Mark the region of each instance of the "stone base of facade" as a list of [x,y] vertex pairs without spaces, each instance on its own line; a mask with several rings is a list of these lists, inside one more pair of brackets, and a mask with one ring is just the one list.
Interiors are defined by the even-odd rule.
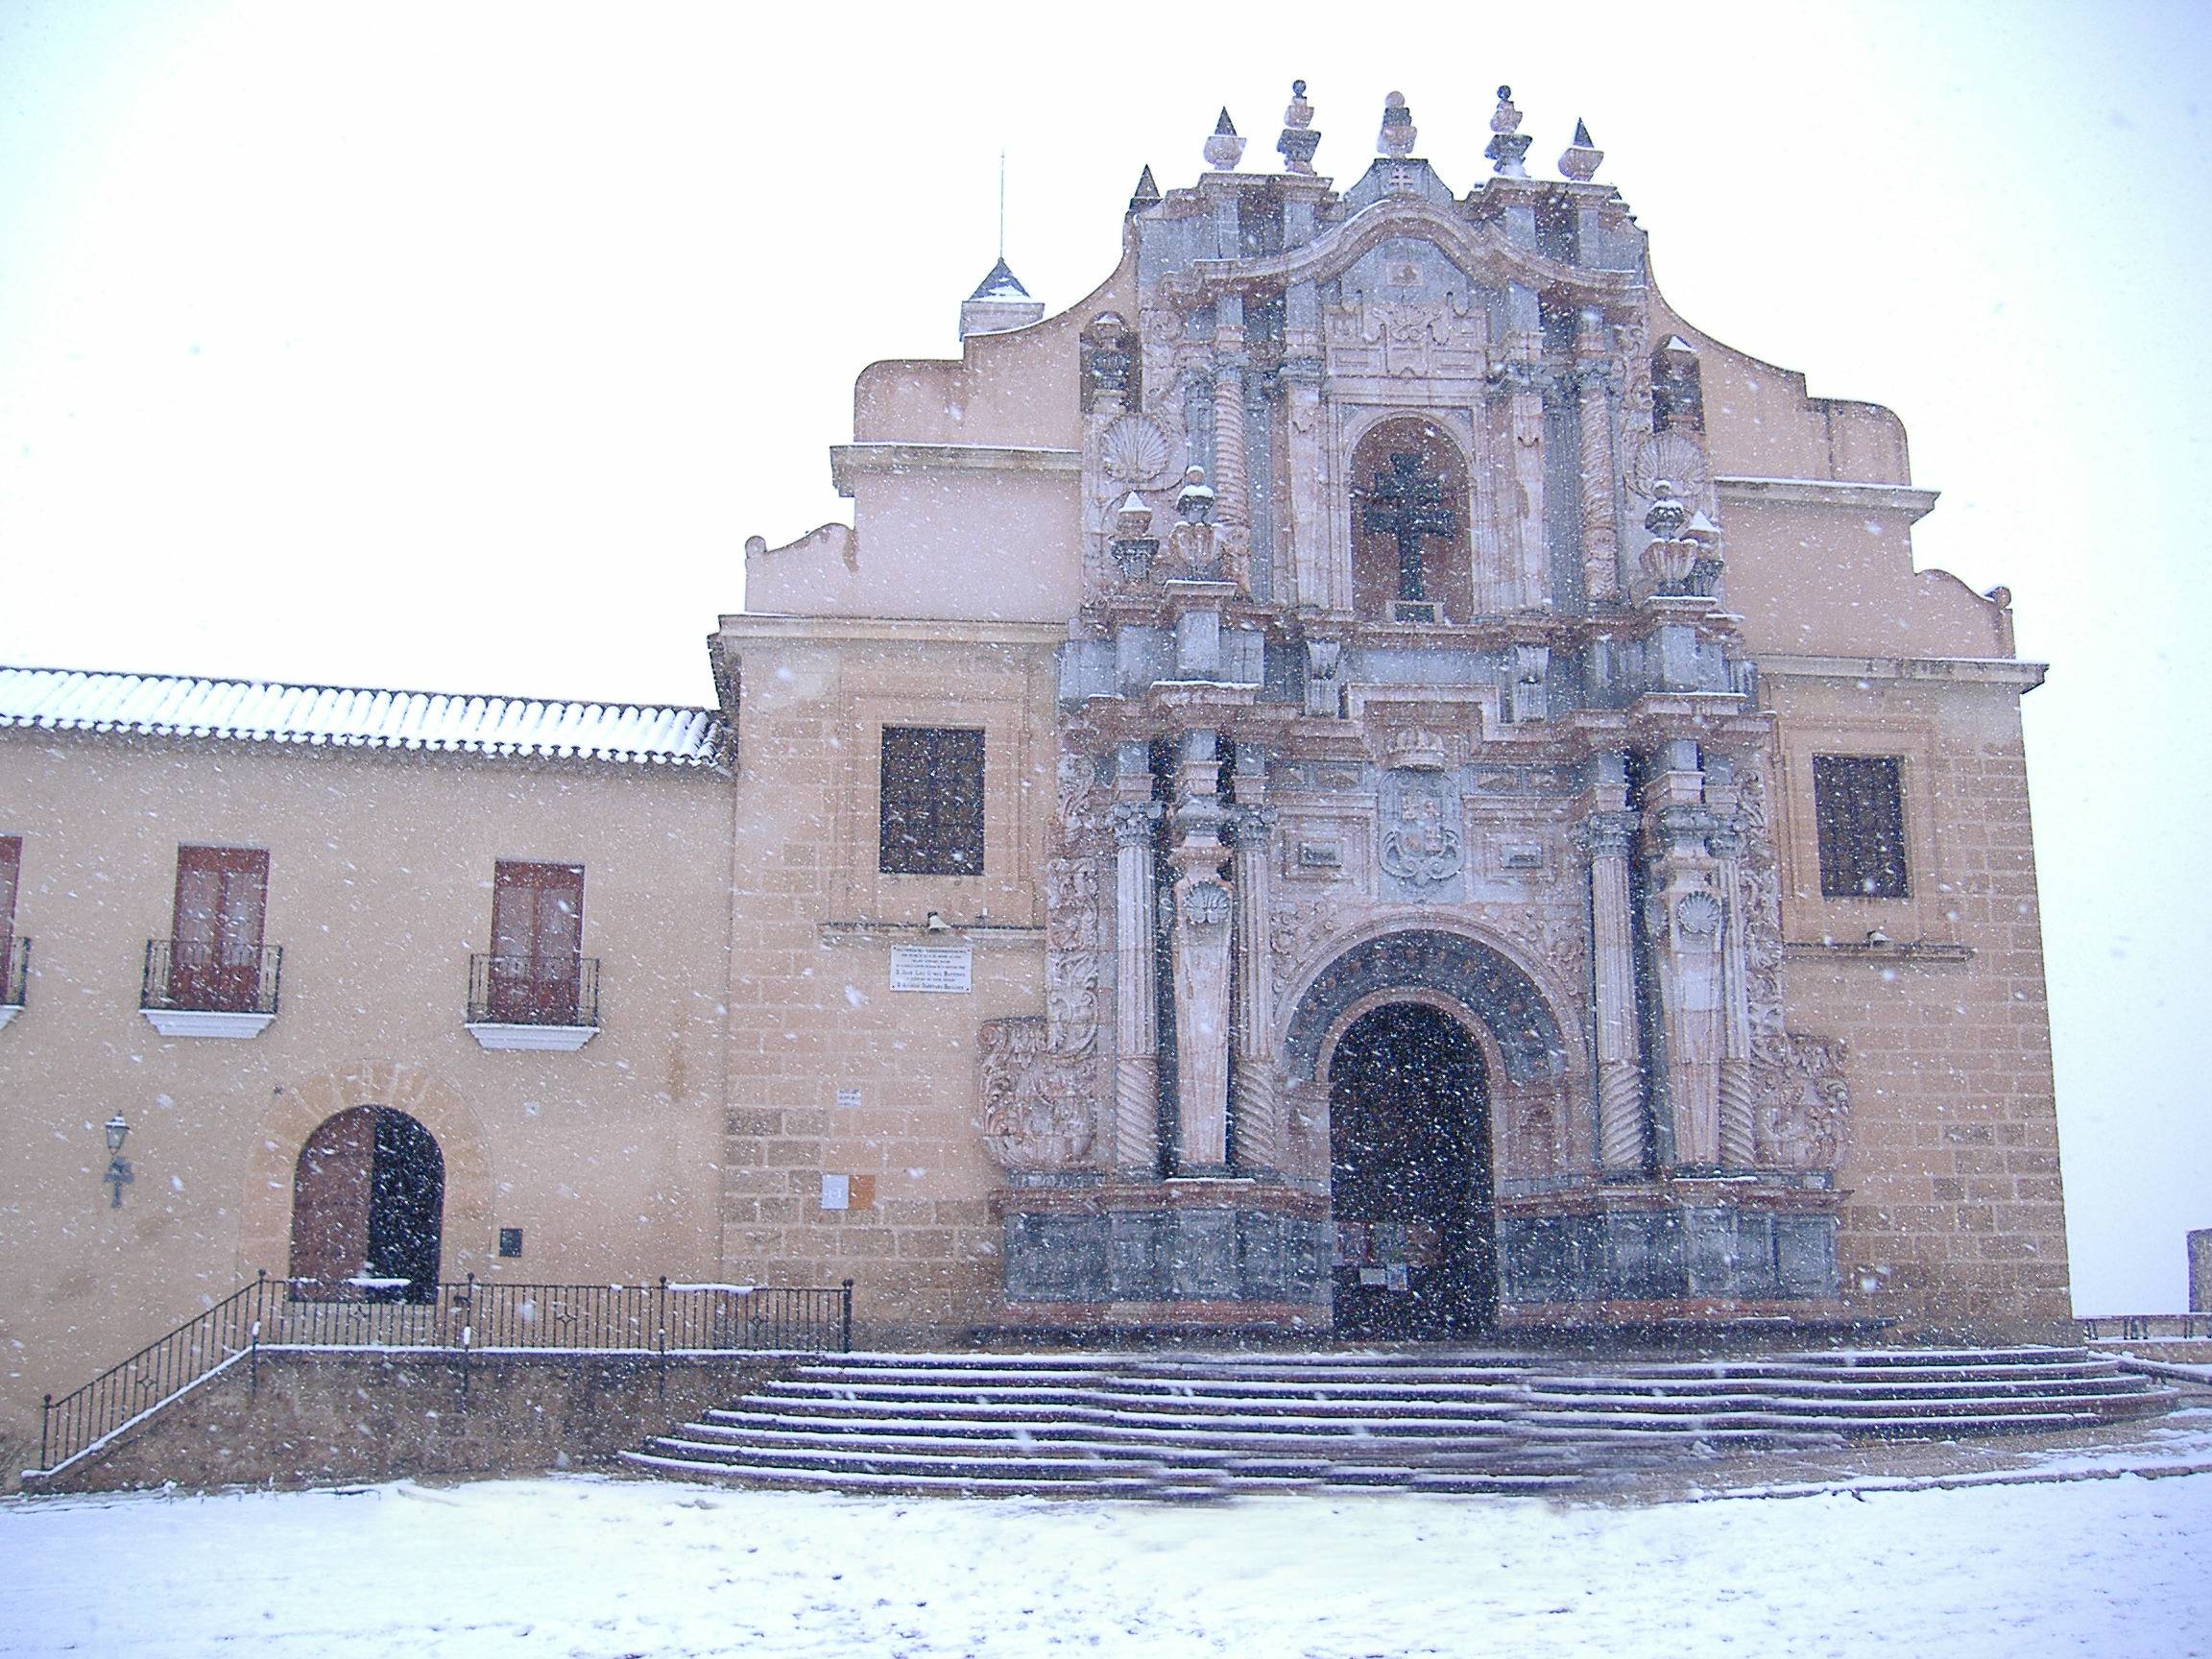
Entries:
[[1002,1228],[1006,1299],[1014,1322],[1030,1326],[1211,1328],[1294,1323],[1325,1329],[1328,1322],[1328,1203],[1320,1194],[1256,1180],[1210,1178],[1022,1187],[1001,1190],[993,1201]]
[[1501,1333],[1557,1334],[1571,1339],[1582,1334],[1643,1334],[1694,1330],[1701,1334],[1728,1329],[1742,1330],[1748,1335],[1772,1336],[1780,1326],[1791,1331],[1879,1330],[1854,1315],[1839,1299],[1757,1301],[1689,1297],[1643,1301],[1602,1300],[1506,1306],[1500,1310],[1496,1326]]
[[[1498,1224],[1501,1306],[1587,1308],[1594,1304],[1679,1308],[1772,1306],[1776,1316],[1820,1318],[1811,1305],[1835,1305],[1839,1296],[1836,1208],[1842,1194],[1827,1189],[1712,1180],[1600,1187],[1502,1198]],[[1606,1316],[1585,1313],[1571,1322],[1603,1321]]]

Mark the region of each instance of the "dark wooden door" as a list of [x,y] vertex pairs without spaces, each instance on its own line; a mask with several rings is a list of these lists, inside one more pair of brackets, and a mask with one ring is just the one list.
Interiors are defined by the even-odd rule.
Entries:
[[1473,1040],[1452,1018],[1423,1004],[1390,1004],[1360,1018],[1340,1041],[1331,1064],[1332,1205],[1337,1231],[1332,1276],[1335,1333],[1356,1338],[1424,1339],[1485,1329],[1495,1316],[1495,1246],[1482,1061]]
[[265,850],[194,846],[179,848],[172,939],[169,995],[180,1007],[224,1011],[251,1011],[257,1006],[270,854]]
[[319,1126],[303,1147],[296,1166],[290,1274],[296,1298],[323,1301],[388,1300],[422,1302],[433,1300],[441,1263],[444,1159],[430,1132],[410,1115],[381,1106],[363,1106],[339,1114]]
[[579,865],[500,862],[495,867],[493,954],[489,983],[492,1017],[497,1021],[521,1023],[570,1023],[576,1020],[581,971],[581,925],[584,871]]

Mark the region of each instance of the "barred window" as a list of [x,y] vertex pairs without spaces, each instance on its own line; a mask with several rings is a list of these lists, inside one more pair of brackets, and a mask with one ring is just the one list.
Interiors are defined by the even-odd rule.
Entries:
[[882,729],[880,780],[879,869],[884,874],[975,876],[982,874],[984,852],[984,732],[974,730],[887,727]]
[[1815,755],[1813,763],[1821,891],[1824,898],[1904,898],[1909,896],[1899,757]]

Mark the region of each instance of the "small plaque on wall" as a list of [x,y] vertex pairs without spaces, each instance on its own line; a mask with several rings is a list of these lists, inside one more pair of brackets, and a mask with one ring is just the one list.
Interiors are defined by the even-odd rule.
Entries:
[[968,993],[972,990],[973,948],[965,946],[897,946],[890,951],[889,987],[892,992]]

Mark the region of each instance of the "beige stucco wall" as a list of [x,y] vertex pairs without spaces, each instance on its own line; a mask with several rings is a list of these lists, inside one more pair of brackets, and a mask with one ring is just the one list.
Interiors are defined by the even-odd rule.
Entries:
[[[64,1392],[264,1268],[286,1270],[291,1170],[304,1138],[330,1112],[371,1102],[414,1112],[441,1141],[448,1182],[442,1271],[558,1283],[710,1273],[716,1268],[731,782],[715,773],[179,739],[0,733],[0,831],[25,838],[17,928],[36,940],[26,1008],[0,1036],[0,1432],[35,1431],[38,1395]],[[176,849],[180,842],[253,845],[271,853],[266,940],[284,949],[280,1013],[253,1039],[161,1038],[137,1011],[146,941],[170,934]],[[493,862],[501,857],[582,862],[586,869],[584,952],[601,960],[601,1033],[576,1053],[485,1052],[463,1027],[469,956],[490,949]],[[132,1125],[126,1152],[137,1176],[119,1211],[108,1208],[101,1122],[119,1110]],[[505,1262],[493,1253],[498,1226],[524,1228],[525,1256]]]
[[[1043,855],[1052,799],[1053,629],[876,622],[792,622],[746,616],[725,618],[721,648],[741,664],[743,685],[733,874],[736,949],[733,958],[726,1269],[734,1278],[798,1284],[854,1278],[863,1338],[984,1323],[998,1313],[998,1238],[987,1197],[1001,1182],[974,1122],[978,1023],[1043,1010]],[[877,834],[882,725],[979,727],[986,733],[986,863],[979,878],[878,875]],[[892,950],[935,941],[921,928],[933,908],[974,951],[970,994],[894,992],[888,986]],[[824,1172],[874,1177],[874,1206],[836,1214],[820,1207]]]
[[[1971,1326],[1983,1332],[2069,1319],[2068,1270],[2038,904],[2016,683],[1905,679],[1883,673],[1807,676],[1767,665],[1762,696],[1779,717],[1783,778],[1779,813],[1791,1026],[1848,1041],[1851,1123],[1839,1251],[1846,1300],[1863,1311],[1921,1326]],[[1911,897],[1898,900],[1828,900],[1820,897],[1810,757],[1821,753],[1897,755],[1903,763]],[[1964,946],[1965,961],[1916,959],[1857,949],[1875,928],[1896,943]]]

